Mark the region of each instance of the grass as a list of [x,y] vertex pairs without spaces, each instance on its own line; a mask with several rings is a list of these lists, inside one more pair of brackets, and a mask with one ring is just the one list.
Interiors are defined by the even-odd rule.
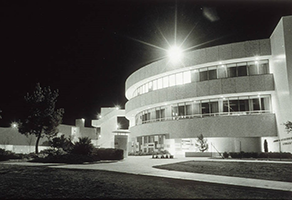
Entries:
[[239,198],[240,199],[291,199],[292,193],[288,192],[255,188],[208,183],[194,181],[180,180],[165,178],[146,176],[135,175],[113,172],[93,170],[82,170],[60,169],[51,168],[43,166],[41,167],[31,167],[25,166],[0,164],[0,172],[1,176],[0,183],[0,199],[7,198],[24,198],[28,199],[45,198],[92,198],[96,199],[101,198],[148,198],[152,199],[163,198],[197,198],[202,199],[206,198],[233,199]]
[[270,163],[248,162],[244,162],[212,161],[188,161],[184,162],[169,164],[165,165],[155,166],[155,168],[170,170],[187,172],[209,174],[218,175],[239,177],[250,178],[262,179],[267,180],[281,181],[292,182],[292,164],[278,163]]

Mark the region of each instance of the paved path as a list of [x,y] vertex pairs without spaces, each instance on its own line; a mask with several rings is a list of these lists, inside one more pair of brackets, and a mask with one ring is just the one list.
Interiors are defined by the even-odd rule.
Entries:
[[[216,161],[220,161],[224,162],[229,160],[220,159],[192,158],[187,158],[161,159],[153,159],[150,157],[139,156],[135,157],[131,156],[123,160],[110,163],[104,163],[83,165],[65,165],[49,166],[55,168],[78,169],[83,169],[100,170],[120,172],[141,175],[153,176],[171,178],[206,182],[215,183],[243,186],[254,187],[258,188],[271,189],[287,191],[292,191],[292,182],[273,181],[257,179],[235,177],[214,175],[195,173],[173,171],[165,170],[161,169],[153,168],[153,166],[193,160]],[[258,161],[261,162],[275,162],[273,161]],[[245,162],[243,159],[239,162]],[[292,162],[288,162],[292,166]],[[254,161],[246,161],[249,162],[256,162]]]
[[[50,163],[44,164],[40,163],[18,162],[8,162],[5,164],[15,164],[31,166],[48,166],[54,168],[77,169],[83,169],[98,170],[111,171],[141,175],[153,176],[160,177],[180,179],[206,182],[251,187],[267,189],[272,189],[292,192],[292,182],[273,181],[257,179],[235,177],[214,175],[195,173],[172,171],[154,168],[153,166],[173,163],[193,160],[204,161],[218,161],[222,162],[231,161],[233,160],[221,159],[193,158],[180,157],[172,159],[153,159],[148,156],[131,156],[123,160],[114,162],[102,162],[95,164],[74,164],[69,165],[65,164],[56,164]],[[265,161],[243,160],[237,160],[233,162],[278,162],[276,161]],[[292,162],[287,162],[281,161],[281,163],[290,163],[292,168]]]

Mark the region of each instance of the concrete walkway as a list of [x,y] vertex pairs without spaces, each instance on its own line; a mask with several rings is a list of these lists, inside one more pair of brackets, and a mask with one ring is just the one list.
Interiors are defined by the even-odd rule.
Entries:
[[131,156],[123,160],[111,162],[102,162],[94,164],[74,164],[66,165],[68,164],[42,163],[16,162],[8,162],[4,164],[11,164],[31,166],[46,166],[54,168],[73,169],[81,169],[98,170],[111,171],[131,174],[152,176],[169,178],[189,180],[196,181],[200,181],[212,183],[225,184],[231,185],[252,187],[266,189],[272,189],[277,190],[288,191],[292,192],[292,183],[290,182],[275,181],[256,179],[225,176],[214,175],[195,173],[172,171],[154,168],[153,166],[194,160],[201,161],[207,161],[214,162],[212,161],[229,162],[231,161],[236,162],[269,162],[274,163],[274,162],[291,164],[292,168],[292,162],[265,161],[249,160],[236,160],[220,159],[216,159],[185,157],[177,157],[173,159],[153,159],[149,156]]
[[[151,157],[139,156],[131,156],[121,161],[106,163],[74,165],[61,165],[49,166],[55,168],[80,169],[101,170],[108,171],[112,171],[132,174],[152,176],[169,178],[189,180],[223,184],[252,187],[258,188],[279,190],[292,192],[292,182],[273,181],[257,179],[235,177],[214,175],[195,173],[172,171],[166,170],[153,168],[153,166],[173,163],[193,160],[204,161],[223,161],[221,162],[232,161],[225,159],[218,159],[196,158],[185,158],[185,157],[170,159],[152,159]],[[246,162],[276,162],[274,161],[253,161],[249,160]],[[280,162],[283,163],[290,163],[292,168],[292,162]],[[247,161],[241,160],[239,162],[245,162]]]

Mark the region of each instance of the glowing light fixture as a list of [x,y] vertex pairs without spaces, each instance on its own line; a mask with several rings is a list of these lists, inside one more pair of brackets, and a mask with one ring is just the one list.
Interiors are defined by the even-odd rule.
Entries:
[[17,128],[18,126],[19,125],[15,122],[11,123],[11,125],[12,128]]
[[172,46],[168,51],[167,50],[168,56],[171,62],[177,62],[181,60],[183,56],[183,53],[181,48],[177,46]]

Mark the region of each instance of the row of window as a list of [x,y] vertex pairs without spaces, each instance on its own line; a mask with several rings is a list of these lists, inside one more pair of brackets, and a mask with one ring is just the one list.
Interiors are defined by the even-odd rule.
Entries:
[[209,80],[224,78],[233,77],[248,76],[262,74],[269,74],[269,64],[268,60],[261,60],[257,61],[235,63],[224,65],[220,65],[191,70],[177,73],[162,77],[163,78],[156,79],[145,84],[139,87],[135,90],[133,95],[134,97],[151,91],[183,84],[194,82]]
[[240,115],[244,115],[256,113],[269,113],[271,109],[270,98],[269,94],[264,96],[253,96],[235,97],[215,99],[195,101],[196,102],[186,102],[155,108],[141,112],[136,115],[136,125],[141,124],[147,123],[155,121],[174,120],[187,118],[200,117],[210,116],[225,115],[234,115],[232,114]]

